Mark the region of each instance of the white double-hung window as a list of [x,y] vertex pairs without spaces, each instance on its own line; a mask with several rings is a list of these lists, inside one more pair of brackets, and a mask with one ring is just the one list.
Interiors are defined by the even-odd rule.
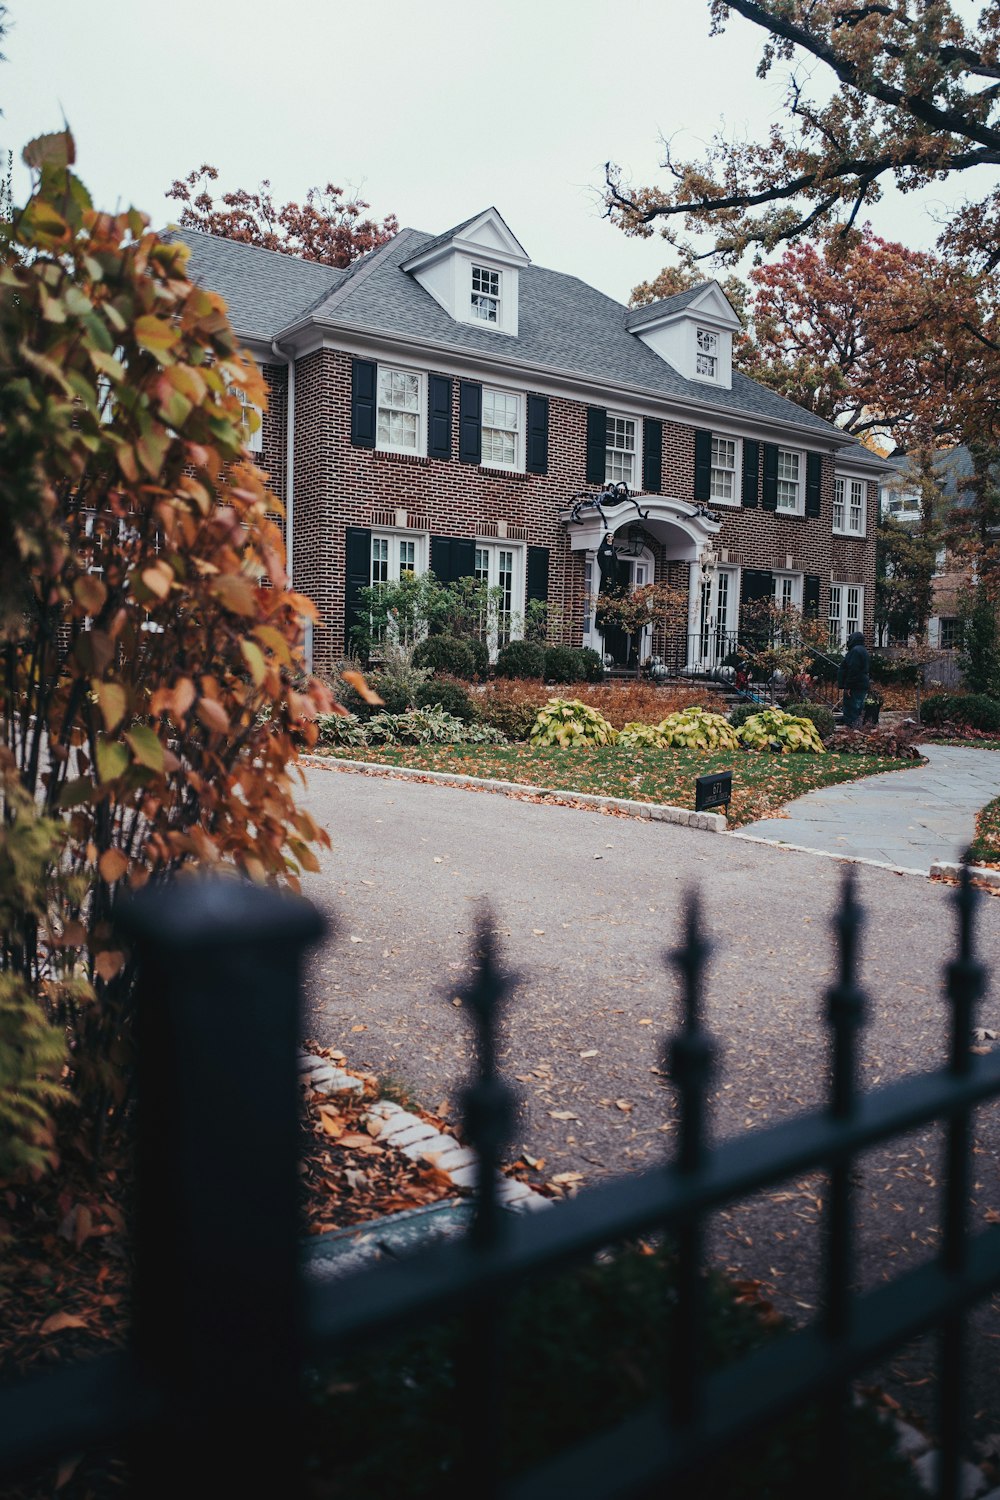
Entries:
[[697,326],[696,331],[696,347],[695,372],[698,377],[714,380],[718,379],[719,361],[719,335],[711,330]]
[[829,641],[832,648],[843,648],[850,635],[862,628],[864,609],[864,590],[862,586],[844,583],[830,583],[829,621]]
[[777,477],[776,508],[780,511],[799,513],[803,509],[802,496],[802,454],[796,451],[779,448],[777,456]]
[[638,423],[636,419],[609,414],[606,420],[606,466],[605,479],[607,483],[625,483],[630,489],[635,487],[638,432]]
[[482,465],[518,470],[523,468],[522,449],[522,398],[517,394],[484,387],[482,395],[482,422],[481,427]]
[[838,533],[861,536],[865,535],[865,484],[863,480],[836,475],[834,483],[833,530]]
[[385,451],[421,455],[425,452],[424,389],[423,376],[418,373],[381,365],[378,369],[376,405],[376,447]]
[[474,264],[471,269],[471,310],[473,318],[492,324],[500,323],[501,305],[501,272]]
[[713,435],[711,453],[710,499],[735,504],[739,499],[738,474],[739,445],[737,440]]

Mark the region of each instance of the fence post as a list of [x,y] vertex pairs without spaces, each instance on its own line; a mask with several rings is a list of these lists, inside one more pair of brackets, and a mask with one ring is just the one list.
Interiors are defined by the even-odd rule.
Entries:
[[138,1116],[134,1343],[142,1371],[162,1399],[162,1421],[139,1436],[134,1453],[136,1495],[196,1500],[255,1493],[295,1496],[302,1454],[297,1432],[301,1339],[297,1062],[301,960],[305,948],[323,933],[323,918],[306,902],[232,878],[184,881],[142,891],[122,913],[121,930],[138,951]]

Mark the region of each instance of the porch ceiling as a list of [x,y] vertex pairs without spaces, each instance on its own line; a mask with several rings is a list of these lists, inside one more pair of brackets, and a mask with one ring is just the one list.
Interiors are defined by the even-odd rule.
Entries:
[[659,496],[639,495],[634,503],[627,501],[602,506],[606,523],[596,511],[588,514],[580,521],[572,522],[570,509],[564,511],[561,518],[567,526],[573,551],[597,551],[606,532],[615,533],[641,518],[636,503],[642,513],[641,524],[645,530],[665,547],[669,559],[696,562],[721,529],[721,522],[714,519],[700,507],[682,501]]

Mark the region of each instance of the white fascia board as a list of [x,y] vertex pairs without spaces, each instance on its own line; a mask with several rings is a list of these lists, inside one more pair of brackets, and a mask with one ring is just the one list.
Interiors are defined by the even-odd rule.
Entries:
[[667,395],[641,386],[606,382],[557,367],[527,365],[516,357],[504,354],[481,355],[463,346],[435,343],[399,333],[381,335],[366,327],[344,324],[322,324],[312,318],[306,323],[292,326],[277,337],[279,344],[300,358],[323,347],[440,373],[572,400],[582,400],[642,416],[697,423],[714,431],[767,441],[786,433],[794,436],[797,445],[834,453],[844,445],[841,433],[827,435],[794,421],[721,408],[706,401]]
[[272,348],[270,340],[265,340],[258,337],[244,337],[237,333],[237,337],[242,348],[251,354],[258,365],[275,365],[280,363]]

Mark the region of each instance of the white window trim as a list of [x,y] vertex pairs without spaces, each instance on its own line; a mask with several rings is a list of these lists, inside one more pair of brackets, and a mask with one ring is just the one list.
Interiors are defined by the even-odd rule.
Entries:
[[803,605],[804,575],[800,572],[795,572],[788,570],[775,570],[773,574],[774,582],[773,598],[776,606],[781,607],[782,603],[780,586],[785,579],[791,580],[793,587],[790,603],[791,607],[801,612]]
[[400,542],[405,541],[414,543],[414,576],[420,576],[428,570],[428,556],[429,548],[428,533],[405,529],[379,527],[371,529],[371,541],[369,545],[369,576],[370,586],[374,586],[372,575],[372,544],[377,540],[387,540],[389,544],[388,555],[388,583],[397,583],[400,578]]
[[485,412],[485,400],[488,391],[507,397],[513,397],[517,403],[517,427],[515,437],[515,461],[511,464],[506,464],[493,459],[488,460],[482,456],[482,431],[486,426],[485,419],[481,420],[480,443],[480,462],[482,467],[520,473],[525,471],[525,414],[526,406],[524,393],[500,386],[484,384],[482,388],[482,411]]
[[[488,264],[486,260],[480,261],[472,260],[469,264],[468,316],[473,325],[480,325],[490,329],[502,329],[504,325],[504,274],[502,268]],[[473,297],[484,296],[496,304],[496,319],[481,318],[473,306]],[[475,288],[473,283],[475,271],[497,277],[497,294],[487,293]]]
[[[856,630],[864,630],[865,608],[865,589],[863,585],[832,578],[830,585],[830,602],[832,603],[834,589],[840,589],[840,609],[837,619],[837,641],[829,643],[839,649],[844,649],[849,634]],[[849,628],[847,617],[847,592],[850,588],[856,590],[858,595],[858,618]],[[829,603],[828,604],[827,616],[828,626],[832,623]]]
[[781,504],[778,498],[778,487],[784,482],[779,473],[776,479],[775,513],[789,516],[793,515],[802,516],[805,510],[806,454],[805,450],[790,446],[783,446],[779,444],[777,448],[778,464],[783,453],[796,456],[798,461],[797,500],[794,507]]
[[[632,413],[608,408],[605,412],[606,423],[611,419],[632,422],[635,430],[635,442],[633,450],[632,479],[628,489],[638,492],[642,490],[642,465],[643,437],[642,418]],[[605,438],[605,483],[618,482],[608,479],[608,459],[611,452],[623,452],[627,450],[612,448]]]
[[[703,382],[714,385],[720,384],[720,378],[723,344],[723,339],[718,330],[696,322],[694,332],[694,351],[693,374],[694,378]],[[708,373],[698,370],[698,360],[702,355],[714,360],[714,372]],[[702,334],[713,340],[713,347],[710,351],[702,349],[700,341]]]
[[742,504],[743,454],[743,438],[731,434],[712,430],[711,438],[734,443],[735,447],[734,466],[734,493],[731,499],[711,494],[711,473],[717,466],[710,463],[710,494],[708,504],[739,508]]
[[[508,640],[514,640],[523,638],[523,624],[526,605],[526,550],[524,545],[498,537],[476,537],[474,544],[475,551],[486,550],[489,557],[487,583],[488,588],[498,587],[498,564],[499,554],[502,550],[511,554],[512,562],[510,629]],[[491,626],[487,641],[491,659],[495,659],[499,646],[496,629]]]
[[[412,457],[427,457],[427,377],[426,372],[395,363],[379,362],[376,369],[375,402],[375,451],[394,453]],[[414,449],[378,441],[379,400],[379,384],[383,371],[392,372],[415,377],[418,382],[417,445]]]
[[[860,475],[837,471],[834,477],[834,484],[842,483],[844,487],[843,510],[844,522],[842,526],[833,525],[833,534],[862,538],[867,536],[867,512],[868,504],[867,481]],[[862,487],[861,524],[860,529],[855,529],[850,526],[851,505],[850,500],[850,485],[859,483]]]

